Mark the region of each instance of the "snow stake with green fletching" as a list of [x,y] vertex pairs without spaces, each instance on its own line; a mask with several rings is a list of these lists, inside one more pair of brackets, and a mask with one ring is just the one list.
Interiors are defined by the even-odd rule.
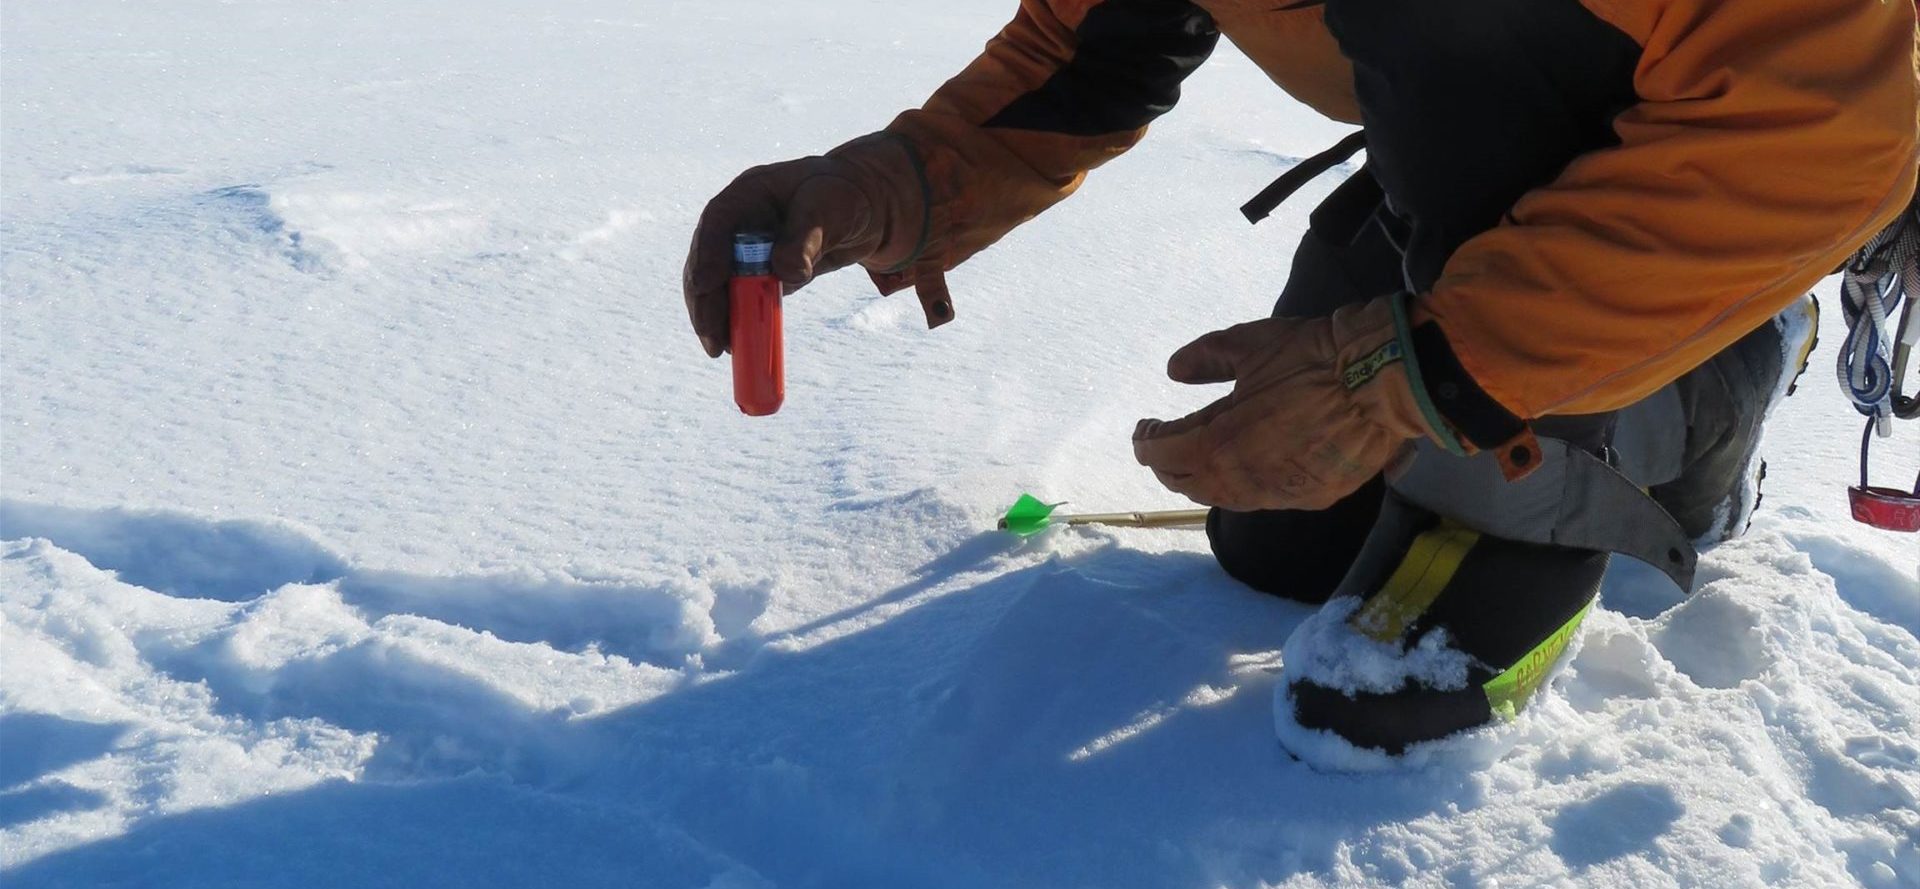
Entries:
[[1053,524],[1156,528],[1204,527],[1207,509],[1121,512],[1055,516],[1052,512],[1064,503],[1047,503],[1029,494],[1024,493],[998,522],[998,528],[1026,538]]

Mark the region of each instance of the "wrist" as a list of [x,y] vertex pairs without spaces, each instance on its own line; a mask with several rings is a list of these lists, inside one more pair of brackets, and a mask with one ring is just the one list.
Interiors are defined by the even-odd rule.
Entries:
[[1508,478],[1524,477],[1537,465],[1538,448],[1528,424],[1485,394],[1455,359],[1441,329],[1403,293],[1337,311],[1332,320],[1343,386],[1378,426],[1407,438],[1427,437],[1447,451],[1464,456],[1483,450],[1494,452]]
[[898,134],[879,132],[857,138],[827,152],[826,157],[835,162],[866,199],[872,224],[877,228],[877,247],[860,263],[871,270],[883,273],[902,270],[912,265],[924,250],[929,226],[926,176],[913,146]]
[[1418,399],[1418,368],[1412,365],[1412,354],[1399,332],[1405,325],[1395,316],[1400,309],[1391,298],[1382,298],[1338,309],[1329,320],[1340,382],[1347,395],[1377,426],[1409,439],[1423,437],[1444,443],[1446,430],[1424,414]]
[[1530,424],[1489,395],[1461,364],[1442,328],[1422,304],[1406,305],[1414,300],[1404,293],[1390,297],[1396,308],[1397,337],[1406,349],[1410,392],[1427,425],[1440,431],[1439,443],[1450,452],[1463,455],[1483,451],[1492,453],[1509,482],[1530,474],[1538,467],[1542,452]]

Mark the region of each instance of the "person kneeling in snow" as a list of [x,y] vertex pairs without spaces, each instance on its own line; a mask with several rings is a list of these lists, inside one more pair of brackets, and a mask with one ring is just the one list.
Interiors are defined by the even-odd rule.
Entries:
[[[1168,488],[1210,506],[1207,534],[1224,570],[1257,589],[1327,607],[1287,648],[1278,721],[1392,753],[1512,714],[1544,680],[1594,599],[1610,552],[1637,556],[1690,585],[1696,547],[1741,533],[1758,498],[1760,425],[1804,365],[1815,327],[1807,290],[1908,205],[1916,174],[1915,6],[1903,0],[1719,3],[1708,0],[1331,0],[1290,4],[1217,0],[1023,0],[1015,18],[964,71],[884,129],[818,156],[749,169],[710,202],[695,233],[683,283],[694,330],[713,357],[729,345],[726,286],[732,233],[756,228],[778,232],[773,266],[790,291],[826,271],[861,264],[884,293],[914,287],[933,327],[954,315],[943,273],[1074,191],[1088,171],[1134,145],[1224,33],[1290,94],[1332,118],[1365,127],[1308,170],[1366,148],[1368,161],[1314,212],[1272,316],[1205,335],[1172,355],[1167,372],[1185,383],[1234,382],[1233,393],[1178,421],[1141,420],[1133,435],[1135,454]],[[1369,645],[1398,653],[1399,666],[1347,662]]]

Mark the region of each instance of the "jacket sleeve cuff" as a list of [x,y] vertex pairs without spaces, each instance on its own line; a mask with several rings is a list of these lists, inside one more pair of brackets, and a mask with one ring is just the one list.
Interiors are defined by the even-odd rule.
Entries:
[[1538,466],[1541,450],[1528,422],[1491,397],[1464,368],[1438,323],[1417,312],[1407,338],[1412,357],[1411,365],[1418,368],[1415,396],[1445,423],[1460,441],[1479,451],[1491,451],[1499,462],[1504,476],[1511,481],[1529,474]]

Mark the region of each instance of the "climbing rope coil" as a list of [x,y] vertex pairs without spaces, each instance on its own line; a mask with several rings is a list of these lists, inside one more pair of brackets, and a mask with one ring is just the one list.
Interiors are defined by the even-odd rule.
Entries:
[[1916,345],[1920,339],[1920,217],[1920,199],[1893,223],[1868,243],[1842,268],[1842,305],[1848,332],[1838,356],[1837,375],[1840,386],[1857,410],[1867,418],[1861,439],[1861,485],[1848,489],[1855,519],[1890,530],[1920,531],[1920,477],[1911,492],[1870,486],[1867,480],[1868,448],[1873,437],[1890,437],[1892,420],[1920,418],[1920,391],[1910,396],[1901,390]]
[[[1920,398],[1901,394],[1902,377],[1916,341],[1920,339],[1920,321],[1915,318],[1914,305],[1920,302],[1920,205],[1914,206],[1862,248],[1843,269],[1843,310],[1849,331],[1838,358],[1838,378],[1843,389],[1859,411],[1873,420],[1878,436],[1889,436],[1891,418],[1911,419],[1920,415]],[[1904,304],[1898,332],[1892,314]]]

